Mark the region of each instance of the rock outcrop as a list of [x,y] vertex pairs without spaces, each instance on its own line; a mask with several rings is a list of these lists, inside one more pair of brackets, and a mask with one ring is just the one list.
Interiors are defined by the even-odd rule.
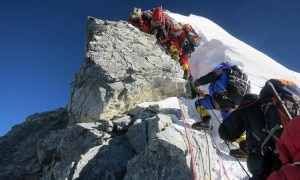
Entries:
[[[128,180],[143,179],[193,179],[191,160],[188,141],[182,126],[172,123],[182,118],[181,110],[174,108],[162,108],[156,103],[146,106],[140,106],[139,103],[149,101],[156,101],[170,97],[179,96],[178,92],[184,92],[184,81],[177,80],[178,90],[174,81],[174,74],[181,76],[181,70],[177,63],[170,59],[161,46],[157,44],[154,37],[136,30],[125,22],[111,22],[98,20],[90,17],[88,21],[86,43],[86,55],[83,66],[72,83],[69,107],[30,116],[23,124],[15,126],[8,134],[0,138],[0,179],[124,179]],[[195,133],[190,142],[196,151],[196,168],[199,179],[203,179],[210,170],[207,166],[208,162],[217,164],[217,156],[207,157],[206,152],[200,149],[210,148],[210,152],[214,150],[202,133]],[[211,174],[212,179],[219,179],[219,175]]]
[[177,90],[174,82],[174,78],[181,70],[177,63],[166,54],[164,48],[156,43],[156,37],[137,30],[124,21],[116,22],[111,22],[99,20],[90,17],[88,20],[86,40],[86,54],[84,64],[72,84],[71,93],[71,98],[69,104],[69,114],[73,117],[71,118],[75,123],[82,122],[92,122],[102,120],[106,120],[126,114],[131,109],[139,103],[147,101],[155,101],[163,99],[167,97],[178,96],[178,92],[183,92],[183,82],[178,82],[179,91]]

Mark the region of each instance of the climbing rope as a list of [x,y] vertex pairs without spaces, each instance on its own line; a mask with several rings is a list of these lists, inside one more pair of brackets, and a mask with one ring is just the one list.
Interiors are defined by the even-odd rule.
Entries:
[[[190,134],[192,134],[192,136],[195,140],[195,138],[193,135],[193,131],[191,131],[190,126],[186,125],[188,124],[187,119],[188,121],[188,116],[182,102],[181,102],[179,94],[179,90],[177,81],[175,79],[175,75],[173,71],[173,79],[175,82],[176,88],[178,93],[178,97],[177,97],[182,114],[183,123],[187,140],[188,142],[188,149],[191,156],[191,163],[194,180],[198,179],[197,178],[196,165],[194,152],[192,142],[191,144],[191,139]],[[214,144],[217,149],[217,153],[221,160],[221,167],[223,168],[225,176],[228,178],[226,179],[230,179],[228,175],[227,171],[224,165],[224,159],[219,150],[215,141],[215,140],[211,134],[210,135],[210,136]],[[210,156],[210,152],[207,134],[205,131],[205,135],[207,147],[207,152],[208,156]],[[236,156],[235,158],[248,177],[250,177],[248,173],[243,166],[240,161]],[[209,174],[210,180],[211,178],[211,164],[210,160],[208,162]],[[213,107],[212,109],[211,109],[214,115],[220,124],[221,124],[221,122],[214,111]],[[205,169],[204,166],[203,158],[202,153],[200,148],[201,159],[202,161],[202,166],[203,170]],[[185,91],[186,98],[189,99],[187,94]],[[225,144],[227,145],[229,150],[231,149],[227,143]],[[206,171],[203,171],[204,174],[203,174],[205,178],[205,172]],[[195,113],[197,114],[198,113],[194,112]]]
[[[241,163],[239,159],[238,158],[234,156],[234,157],[241,167],[248,177],[250,178],[250,176],[247,171]],[[221,122],[219,118],[217,116],[214,110],[215,109],[211,109],[215,117],[219,123],[220,125],[221,123]],[[231,149],[228,143],[226,143],[226,147],[227,146],[230,151]],[[225,173],[227,176],[228,177],[227,173],[225,169],[225,167],[223,164],[223,168],[225,172]],[[214,140],[215,146],[216,144]],[[245,107],[240,107],[243,108]],[[213,137],[212,138],[214,141]]]
[[[201,148],[199,148],[200,153],[200,157],[202,164],[203,176],[205,179],[206,173],[204,163],[204,159],[203,157]],[[197,141],[196,136],[197,136],[193,130],[192,132],[190,125],[189,128],[192,133],[192,136],[197,144],[198,146],[199,147],[200,147],[199,143]],[[193,108],[192,109],[194,113],[194,114],[198,115],[197,114]],[[192,107],[190,100],[189,102],[188,100],[190,107]],[[188,99],[188,96],[186,92],[185,94],[187,99]],[[207,144],[208,147],[208,142],[206,142]],[[205,136],[207,136],[206,133]],[[210,154],[207,155],[210,156]],[[210,159],[209,157],[208,159]],[[209,167],[210,169],[210,166]],[[210,170],[209,171],[210,173]]]
[[197,176],[196,168],[195,157],[193,149],[193,146],[190,139],[190,132],[187,127],[187,119],[185,109],[184,109],[179,97],[179,90],[177,81],[175,79],[175,75],[173,72],[173,79],[175,82],[176,88],[178,93],[178,97],[177,97],[180,107],[182,114],[183,123],[187,140],[188,144],[188,149],[191,156],[191,162],[192,170],[194,178],[194,180],[196,180],[198,179]]
[[191,161],[192,169],[194,177],[194,180],[197,180],[196,166],[194,153],[193,148],[193,146],[190,139],[190,132],[187,127],[187,119],[185,111],[181,102],[178,97],[178,99],[179,103],[181,111],[182,111],[183,117],[182,115],[183,119],[183,123],[186,135],[186,136],[188,143],[189,147],[189,151],[191,155]]

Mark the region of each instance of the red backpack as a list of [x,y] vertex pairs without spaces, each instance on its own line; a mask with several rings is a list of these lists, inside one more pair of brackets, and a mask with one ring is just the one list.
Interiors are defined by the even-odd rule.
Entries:
[[152,27],[157,27],[165,25],[165,15],[163,11],[162,6],[159,7],[155,8],[154,8],[152,16]]

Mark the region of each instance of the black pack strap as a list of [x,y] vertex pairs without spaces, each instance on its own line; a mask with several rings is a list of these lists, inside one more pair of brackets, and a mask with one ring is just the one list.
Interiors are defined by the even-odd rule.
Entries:
[[261,137],[260,139],[258,135],[256,135],[252,130],[251,133],[255,139],[259,142],[261,141]]

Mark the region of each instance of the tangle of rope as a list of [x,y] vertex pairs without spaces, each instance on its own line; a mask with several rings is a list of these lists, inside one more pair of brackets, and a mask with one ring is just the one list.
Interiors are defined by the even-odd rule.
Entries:
[[[201,148],[199,148],[201,158],[203,172],[203,176],[205,179],[205,177],[206,173],[205,175],[205,170],[203,158],[202,152]],[[189,128],[190,132],[192,132],[192,136],[195,140],[195,141],[198,145],[200,147],[200,146],[197,141],[195,137],[193,136],[195,135],[193,131],[192,131],[190,125]],[[189,97],[187,93],[185,92],[186,99],[189,99]],[[192,106],[191,101],[188,101],[190,106],[191,108]],[[194,114],[198,115],[197,114],[193,108],[192,109],[194,113]],[[208,147],[208,142],[206,142],[207,144]],[[210,171],[210,170],[209,168],[209,173]],[[210,166],[208,167],[210,168]],[[211,177],[211,174],[210,175]]]
[[[241,163],[239,159],[238,158],[234,156],[236,160],[239,164],[248,177],[250,178],[250,176],[247,171]],[[221,123],[221,122],[219,118],[217,116],[213,108],[212,111],[215,117],[219,123],[220,125]],[[229,150],[231,150],[230,146],[228,145],[230,144],[225,143]],[[241,107],[239,108],[242,108],[247,107],[245,106]],[[247,105],[248,107],[248,104]]]
[[[180,106],[181,111],[183,115],[182,118],[183,116],[183,123],[185,131],[188,144],[188,149],[191,156],[191,162],[192,170],[194,178],[194,180],[197,180],[197,176],[196,167],[195,158],[192,144],[190,138],[190,132],[187,127],[187,123],[186,114],[182,104],[179,98],[179,95],[178,96],[177,98]],[[177,81],[175,79],[175,75],[173,72],[173,79],[175,82],[176,87],[178,94],[179,94],[179,90]]]

